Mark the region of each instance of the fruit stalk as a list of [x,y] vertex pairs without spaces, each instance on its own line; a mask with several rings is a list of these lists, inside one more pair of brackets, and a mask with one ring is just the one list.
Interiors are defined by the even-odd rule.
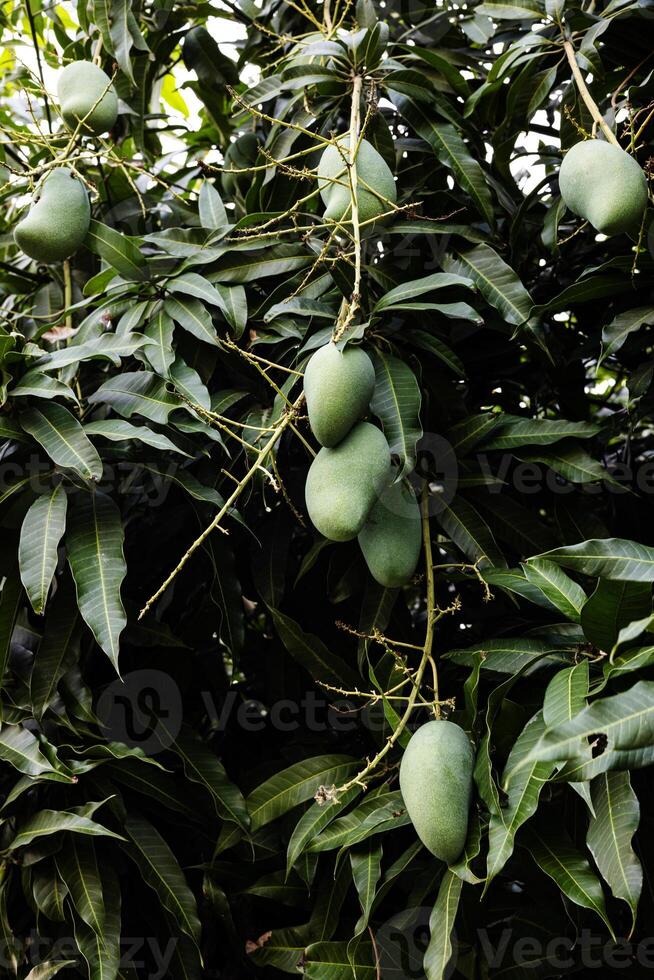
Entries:
[[366,767],[346,783],[334,790],[331,796],[332,802],[336,802],[350,789],[358,785],[366,789],[365,778],[372,773],[398,740],[408,724],[416,702],[427,665],[431,664],[434,689],[434,712],[436,719],[441,720],[441,707],[439,701],[437,669],[432,655],[434,628],[435,623],[441,614],[437,613],[435,603],[435,584],[429,518],[429,509],[428,484],[424,486],[421,501],[421,506],[427,587],[427,629],[421,658],[407,702],[405,710],[394,731],[374,758],[367,763]]
[[344,299],[333,337],[335,342],[341,338],[352,321],[358,309],[361,279],[361,240],[359,220],[357,171],[356,157],[359,148],[360,122],[360,104],[363,80],[361,75],[357,74],[353,77],[349,131],[348,176],[350,186],[352,234],[354,246],[355,273],[352,293],[349,303]]
[[427,585],[427,632],[425,640],[423,658],[430,663],[433,677],[434,707],[435,718],[440,721],[441,715],[441,708],[439,698],[438,671],[432,654],[435,616],[435,581],[429,518],[429,494],[428,485],[426,482],[421,497],[421,509],[426,579]]
[[597,125],[601,128],[608,141],[616,146],[620,147],[619,141],[604,119],[597,105],[593,99],[588,89],[576,59],[574,47],[571,41],[566,39],[563,43],[564,50],[566,54],[578,91]]
[[64,295],[63,300],[64,309],[66,313],[65,322],[66,329],[71,332],[73,328],[72,315],[69,311],[72,304],[72,280],[70,260],[66,259],[63,263]]

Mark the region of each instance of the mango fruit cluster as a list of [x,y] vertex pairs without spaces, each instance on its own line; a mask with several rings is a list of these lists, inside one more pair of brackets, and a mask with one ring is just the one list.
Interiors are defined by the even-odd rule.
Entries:
[[400,791],[409,816],[418,836],[426,848],[436,857],[451,865],[460,857],[466,841],[470,806],[472,797],[475,756],[467,735],[461,727],[451,721],[435,720],[423,725],[413,734],[403,754],[400,766]]
[[305,370],[304,389],[310,426],[314,435],[322,447],[310,467],[305,488],[306,505],[311,521],[319,532],[332,541],[343,542],[357,538],[369,569],[376,581],[387,587],[399,587],[409,581],[415,572],[421,545],[420,511],[414,494],[394,479],[390,450],[385,436],[377,426],[363,419],[368,413],[375,382],[374,365],[362,348],[349,346],[342,350],[331,342],[314,353]]
[[648,194],[647,181],[643,171],[634,157],[619,147],[599,139],[590,139],[576,144],[565,154],[559,174],[560,193],[566,205],[577,215],[587,220],[598,231],[607,236],[626,233],[634,236],[638,234],[647,204]]
[[[88,232],[91,215],[88,194],[83,182],[68,168],[63,166],[51,169],[38,185],[28,213],[17,225],[14,231],[14,239],[23,252],[36,261],[49,264],[67,259],[81,246]],[[58,80],[58,95],[61,113],[67,128],[86,134],[100,135],[113,127],[118,116],[118,100],[110,79],[103,70],[89,61],[77,61],[63,68]]]

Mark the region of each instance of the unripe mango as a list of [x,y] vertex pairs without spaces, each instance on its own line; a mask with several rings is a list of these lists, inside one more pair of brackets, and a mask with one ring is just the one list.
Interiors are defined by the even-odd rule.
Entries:
[[562,198],[566,204],[575,214],[586,219],[598,231],[608,236],[624,233],[637,234],[647,203],[647,182],[644,172],[633,157],[617,146],[597,139],[592,139],[575,144],[565,155],[559,174],[559,185]]
[[455,862],[459,857],[465,845],[473,784],[474,755],[469,739],[461,727],[449,721],[435,720],[422,725],[412,736],[402,758],[400,768],[400,788],[407,811],[420,840],[431,853],[448,864]]
[[373,507],[363,528],[357,537],[371,575],[379,584],[388,588],[400,587],[410,581],[415,571],[421,548],[422,533],[420,509],[414,493],[402,483],[398,482],[391,485]]
[[317,530],[327,538],[334,541],[346,541],[355,538],[362,528],[374,503],[389,480],[391,460],[389,446],[382,432],[370,423],[358,422],[336,447],[321,449],[313,461],[308,473],[305,490],[306,504],[310,518]]
[[67,65],[59,75],[57,90],[61,111],[66,125],[73,130],[83,121],[80,132],[98,135],[108,132],[115,124],[118,113],[118,102],[115,90],[108,75],[98,66],[88,61],[76,61]]
[[[358,215],[360,223],[377,218],[390,210],[390,206],[368,188],[374,189],[383,198],[395,203],[397,198],[396,185],[391,170],[376,149],[365,139],[360,142],[356,158]],[[318,180],[321,196],[326,206],[324,216],[326,220],[351,221],[351,194],[347,162],[349,154],[349,135],[339,139],[340,150],[332,144],[323,152],[318,169]]]
[[304,379],[304,389],[310,425],[314,436],[323,446],[332,447],[339,443],[351,429],[353,425],[367,413],[375,382],[374,367],[369,357],[361,348],[348,346],[341,352],[335,344],[330,342],[313,354],[305,370]]
[[45,177],[37,191],[30,211],[16,227],[14,233],[15,241],[25,254],[40,262],[53,263],[70,257],[80,246],[88,233],[90,221],[90,207],[87,191],[80,179],[67,168],[56,168]]

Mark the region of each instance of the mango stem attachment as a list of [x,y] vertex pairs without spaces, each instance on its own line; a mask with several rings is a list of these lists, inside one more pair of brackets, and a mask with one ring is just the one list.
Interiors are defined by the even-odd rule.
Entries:
[[64,292],[63,305],[66,312],[65,325],[68,332],[73,330],[72,314],[68,311],[72,304],[72,280],[70,260],[66,259],[63,263]]
[[604,119],[597,105],[591,96],[576,59],[574,47],[571,41],[566,39],[563,43],[564,50],[566,54],[577,88],[581,97],[586,105],[595,123],[599,126],[609,142],[618,147],[621,148],[617,138]]
[[343,300],[337,324],[332,338],[336,343],[344,334],[353,320],[359,307],[359,298],[361,286],[362,259],[361,252],[361,238],[359,218],[357,169],[356,159],[359,148],[361,123],[360,114],[360,104],[363,81],[363,77],[357,73],[353,78],[349,132],[348,165],[348,177],[351,202],[350,206],[355,270],[353,287],[350,301]]
[[427,623],[425,640],[419,665],[412,679],[412,686],[405,709],[393,732],[373,759],[369,760],[364,769],[343,785],[330,791],[328,800],[335,802],[356,785],[366,789],[365,778],[376,770],[382,760],[399,739],[407,726],[419,695],[421,685],[427,666],[430,665],[433,679],[434,699],[432,706],[436,718],[441,719],[441,704],[439,700],[437,667],[432,654],[435,622],[445,613],[437,610],[435,603],[435,583],[429,519],[429,488],[426,482],[421,497],[424,555],[427,585]]

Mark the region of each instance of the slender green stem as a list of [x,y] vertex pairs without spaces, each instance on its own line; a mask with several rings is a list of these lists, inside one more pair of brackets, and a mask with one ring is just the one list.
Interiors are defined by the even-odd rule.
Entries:
[[290,411],[287,411],[273,431],[270,438],[258,453],[254,462],[221,508],[216,516],[189,548],[169,575],[159,588],[148,600],[140,612],[139,619],[144,616],[182,570],[191,557],[217,527],[252,479],[257,471],[263,468],[263,463],[285,430],[292,422],[295,414],[302,403],[304,396],[302,393],[295,401]]
[[602,130],[608,141],[616,146],[620,147],[619,141],[604,119],[597,105],[591,96],[577,62],[573,44],[570,40],[564,40],[563,45],[578,90],[580,95],[587,107],[594,121]]

